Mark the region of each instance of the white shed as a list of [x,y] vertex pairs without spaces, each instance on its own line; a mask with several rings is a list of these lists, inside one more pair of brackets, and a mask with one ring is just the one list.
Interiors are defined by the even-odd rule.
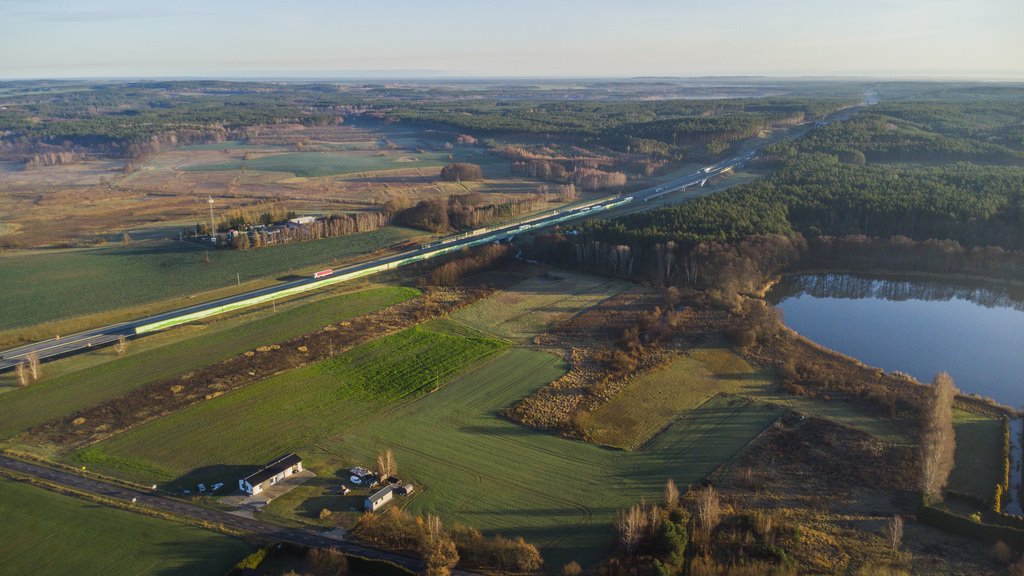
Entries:
[[364,505],[365,511],[375,512],[392,500],[394,496],[394,487],[388,486],[378,491],[366,498]]

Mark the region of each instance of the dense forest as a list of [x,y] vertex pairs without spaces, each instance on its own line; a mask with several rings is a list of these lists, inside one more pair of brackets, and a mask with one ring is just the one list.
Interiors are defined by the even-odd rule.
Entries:
[[1024,124],[1024,107],[1010,108],[1001,103],[963,102],[937,105],[908,102],[870,108],[850,121],[817,127],[798,140],[767,146],[755,163],[773,172],[759,180],[687,203],[613,219],[588,221],[572,233],[554,233],[538,238],[532,256],[588,270],[666,284],[711,289],[730,302],[728,295],[754,289],[763,278],[798,263],[817,268],[837,267],[870,270],[886,263],[897,269],[1013,277],[1024,271],[1024,164],[1020,147],[999,137]]
[[[252,126],[288,122],[312,125],[338,121],[345,109],[343,102],[323,102],[310,98],[297,99],[292,95],[246,85],[239,86],[233,91],[217,88],[227,83],[149,83],[125,85],[104,85],[46,95],[7,99],[0,113],[0,147],[25,152],[47,150],[44,146],[83,147],[98,152],[137,157],[156,151],[153,147],[225,140],[236,129]],[[175,89],[163,90],[165,84]]]
[[603,145],[619,150],[658,154],[670,157],[681,157],[687,147],[699,146],[714,154],[722,153],[731,143],[757,135],[762,130],[819,118],[842,108],[856,104],[855,100],[839,98],[779,98],[775,99],[685,100],[613,102],[476,101],[452,103],[422,103],[397,105],[383,112],[387,120],[439,124],[480,135],[517,134],[548,138],[578,138],[585,142]]
[[1002,144],[992,143],[998,136],[1024,124],[1024,108],[963,102],[938,105],[911,103],[881,105],[851,121],[819,127],[797,140],[771,145],[762,152],[759,163],[776,170],[767,177],[729,191],[677,206],[610,221],[593,221],[585,227],[587,234],[596,239],[613,243],[731,241],[758,234],[901,236],[916,240],[938,239],[953,240],[967,247],[991,245],[1014,249],[1024,248],[1024,147],[1007,140]]
[[[755,135],[761,130],[816,118],[857,102],[844,91],[843,95],[691,100],[640,100],[628,83],[595,91],[577,90],[570,101],[562,92],[526,86],[465,87],[432,87],[431,91],[400,86],[202,81],[74,84],[35,87],[17,85],[7,93],[0,92],[0,151],[29,160],[45,164],[60,151],[93,152],[139,158],[158,151],[162,147],[244,137],[243,127],[286,123],[318,125],[340,122],[354,117],[439,126],[483,136],[512,135],[573,139],[616,149],[679,159],[693,147],[704,153],[721,154],[732,142]],[[623,91],[622,100],[600,100],[611,91]],[[739,93],[767,90],[743,88]]]
[[850,235],[887,236],[899,235],[915,239],[953,239],[965,245],[997,245],[1009,248],[1024,248],[1024,168],[960,163],[947,166],[911,167],[843,164],[833,155],[816,153],[798,156],[772,175],[739,188],[681,205],[608,221],[592,221],[584,228],[588,234],[609,242],[668,241],[700,242],[706,240],[730,241],[756,234]]

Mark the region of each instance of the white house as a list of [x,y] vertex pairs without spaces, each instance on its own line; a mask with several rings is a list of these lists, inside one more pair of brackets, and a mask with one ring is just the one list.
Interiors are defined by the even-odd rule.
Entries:
[[364,509],[367,511],[374,512],[381,508],[393,499],[394,495],[394,487],[388,486],[378,491],[366,498],[364,505]]
[[301,458],[294,453],[290,453],[271,461],[259,470],[248,476],[239,480],[239,489],[250,495],[255,495],[286,478],[303,470]]

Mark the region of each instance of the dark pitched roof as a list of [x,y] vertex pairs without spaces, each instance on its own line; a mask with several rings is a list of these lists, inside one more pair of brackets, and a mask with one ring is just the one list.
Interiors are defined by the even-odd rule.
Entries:
[[255,486],[271,478],[279,473],[300,463],[302,459],[293,453],[291,453],[280,457],[268,463],[262,468],[254,473],[244,478],[245,482],[252,486]]
[[394,487],[388,486],[372,494],[368,498],[368,500],[373,501],[377,501],[381,499],[386,495],[394,491]]

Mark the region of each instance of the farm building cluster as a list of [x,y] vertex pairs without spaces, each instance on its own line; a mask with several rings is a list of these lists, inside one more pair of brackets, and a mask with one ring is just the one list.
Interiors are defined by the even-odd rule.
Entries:
[[370,211],[348,214],[334,214],[326,216],[298,216],[277,222],[267,223],[241,224],[211,235],[201,232],[199,224],[195,229],[186,230],[182,235],[189,240],[216,247],[242,249],[257,248],[296,241],[304,241],[348,235],[360,232],[375,230],[390,223],[391,217],[387,213]]
[[[412,484],[402,482],[399,478],[392,476],[384,478],[373,472],[358,466],[350,470],[350,482],[355,485],[370,488],[382,487],[371,494],[364,500],[364,511],[375,512],[382,508],[390,502],[397,496],[406,496],[413,493],[414,488]],[[342,486],[342,490],[347,492],[347,487]]]

